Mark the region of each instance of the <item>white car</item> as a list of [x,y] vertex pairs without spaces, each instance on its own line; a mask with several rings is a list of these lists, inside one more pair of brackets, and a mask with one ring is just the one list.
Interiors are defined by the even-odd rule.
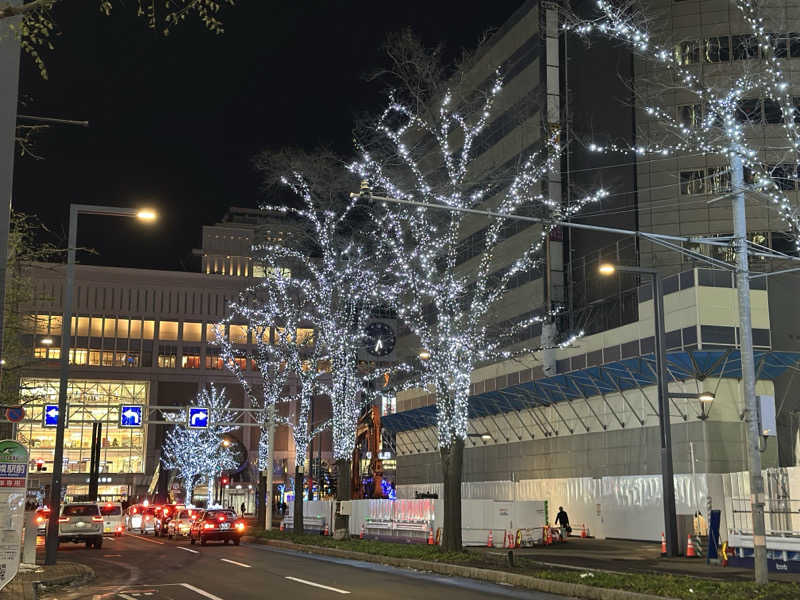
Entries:
[[174,517],[167,523],[167,534],[170,539],[181,536],[188,537],[191,524],[196,518],[199,511],[195,509],[180,509]]
[[122,504],[117,502],[101,502],[97,504],[104,519],[103,526],[103,532],[117,536],[122,535],[123,529],[123,513]]
[[125,529],[132,532],[138,532],[143,535],[146,535],[148,531],[154,533],[155,529],[155,516],[153,507],[141,505],[134,505],[129,507],[125,516]]
[[103,536],[102,527],[103,519],[97,505],[93,503],[69,503],[62,507],[59,523],[58,539],[59,543],[66,542],[85,543],[87,548],[94,548],[98,549],[102,548]]

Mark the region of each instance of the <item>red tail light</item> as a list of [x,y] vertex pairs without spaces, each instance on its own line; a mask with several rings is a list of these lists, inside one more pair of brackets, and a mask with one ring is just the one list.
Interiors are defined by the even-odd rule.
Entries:
[[70,518],[68,517],[60,517],[59,519],[59,523],[65,523],[70,521]]
[[116,529],[116,531],[122,532],[123,530],[122,526],[118,526]]
[[101,516],[93,516],[92,519],[93,522],[103,522],[103,517]]
[[218,515],[218,521],[222,522],[226,520],[226,517],[224,515],[220,515],[219,517]]
[[151,516],[150,515],[146,515],[145,518],[145,520],[150,520]]
[[196,514],[192,514],[191,516],[190,514],[190,519],[192,520],[196,520],[197,516]]
[[43,523],[45,520],[42,516],[38,516],[36,519],[36,522],[39,523]]
[[245,528],[245,524],[242,522],[238,522],[235,524],[235,528],[239,531],[243,531]]

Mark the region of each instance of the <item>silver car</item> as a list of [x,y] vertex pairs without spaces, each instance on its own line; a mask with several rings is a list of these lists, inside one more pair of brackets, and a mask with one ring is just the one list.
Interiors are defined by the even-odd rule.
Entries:
[[85,543],[87,548],[101,549],[103,540],[103,518],[100,513],[99,507],[94,503],[70,503],[63,506],[59,520],[59,543],[64,542]]

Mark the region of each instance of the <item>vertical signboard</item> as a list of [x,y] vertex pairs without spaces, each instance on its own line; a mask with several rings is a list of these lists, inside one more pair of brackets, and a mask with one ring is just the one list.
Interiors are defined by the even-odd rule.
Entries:
[[24,520],[24,513],[29,459],[27,449],[21,444],[12,440],[1,440],[0,445],[0,590],[16,576],[20,562],[21,538]]

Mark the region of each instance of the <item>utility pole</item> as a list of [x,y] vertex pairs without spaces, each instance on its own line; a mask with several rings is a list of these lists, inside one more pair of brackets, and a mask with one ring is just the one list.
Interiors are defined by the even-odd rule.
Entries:
[[744,414],[746,425],[746,440],[748,451],[752,527],[753,533],[755,582],[760,585],[766,584],[768,580],[764,509],[764,489],[759,442],[758,408],[756,402],[755,387],[756,383],[752,334],[746,216],[746,209],[744,193],[743,163],[739,155],[732,153],[730,159],[733,197],[732,202],[734,230],[733,235],[733,243],[736,257],[736,269],[735,273],[740,324],[739,328],[743,394],[744,398]]

